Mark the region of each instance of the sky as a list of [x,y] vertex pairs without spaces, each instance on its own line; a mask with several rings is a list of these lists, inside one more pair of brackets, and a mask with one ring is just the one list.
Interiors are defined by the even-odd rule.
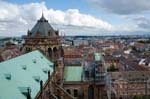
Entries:
[[95,35],[136,35],[134,34],[145,35],[150,34],[150,5],[149,0],[0,0],[0,36],[17,36],[26,35],[28,30],[31,30],[41,16],[43,11],[44,15],[49,22],[55,30],[59,30],[60,34],[63,35],[86,35],[90,36]]

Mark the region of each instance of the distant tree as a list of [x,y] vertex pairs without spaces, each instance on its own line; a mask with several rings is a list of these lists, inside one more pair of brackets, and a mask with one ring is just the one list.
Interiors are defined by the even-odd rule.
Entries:
[[142,43],[150,43],[150,40],[140,40],[137,42]]
[[9,41],[5,43],[6,46],[10,46],[15,44],[11,42]]
[[138,99],[138,97],[136,96],[134,96],[133,99]]
[[149,99],[145,96],[143,96],[142,99]]
[[133,51],[137,51],[136,47],[134,46],[131,47]]
[[145,41],[141,40],[139,40],[138,43],[145,43]]
[[150,43],[150,40],[147,40],[146,43]]
[[112,72],[118,71],[118,70],[114,64],[113,63],[107,71]]

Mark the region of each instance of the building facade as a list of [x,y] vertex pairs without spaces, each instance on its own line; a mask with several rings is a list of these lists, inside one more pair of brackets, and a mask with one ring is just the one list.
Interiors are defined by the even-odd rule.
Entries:
[[[148,71],[131,71],[129,72],[114,72],[110,73],[111,78],[112,82],[112,91],[113,89],[112,93],[113,95],[111,96],[115,99],[138,99],[136,98],[141,99],[149,99],[150,97],[150,81],[149,76],[150,78],[150,72]],[[113,97],[114,96],[116,97]]]

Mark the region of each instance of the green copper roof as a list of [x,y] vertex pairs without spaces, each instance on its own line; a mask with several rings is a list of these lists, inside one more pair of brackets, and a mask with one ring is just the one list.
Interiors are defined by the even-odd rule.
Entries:
[[67,81],[81,81],[82,73],[83,68],[80,66],[66,66],[64,70],[64,80]]
[[53,63],[48,60],[45,56],[38,51],[34,51],[29,53],[28,53],[24,55],[20,56],[16,58],[11,59],[7,61],[0,63],[0,99],[26,99],[26,97],[23,93],[27,92],[27,88],[30,87],[31,89],[31,95],[32,99],[36,96],[40,89],[40,80],[43,80],[43,84],[44,83],[47,81],[48,77],[48,75],[46,71],[50,70],[51,74],[53,71]]
[[100,53],[94,53],[94,60],[96,61],[100,61],[102,57]]

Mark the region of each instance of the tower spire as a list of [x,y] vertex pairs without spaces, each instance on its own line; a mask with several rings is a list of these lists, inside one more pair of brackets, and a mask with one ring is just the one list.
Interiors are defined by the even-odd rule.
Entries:
[[43,9],[42,11],[42,17],[40,19],[41,21],[45,21],[46,19],[45,20]]
[[44,17],[43,10],[42,11],[42,17]]

